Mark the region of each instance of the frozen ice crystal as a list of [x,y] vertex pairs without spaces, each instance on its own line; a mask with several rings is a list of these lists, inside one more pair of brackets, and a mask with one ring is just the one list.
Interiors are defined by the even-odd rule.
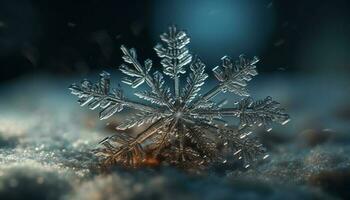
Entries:
[[[79,84],[71,84],[70,91],[79,98],[78,102],[82,106],[86,106],[91,109],[101,109],[99,119],[107,119],[126,108],[136,109],[137,114],[129,117],[116,128],[122,130],[145,124],[148,125],[146,129],[134,136],[124,133],[120,133],[106,138],[100,142],[101,146],[93,151],[102,158],[103,164],[108,165],[118,164],[133,167],[142,165],[148,162],[160,161],[179,166],[207,166],[213,163],[228,163],[228,160],[238,160],[246,167],[250,166],[250,162],[259,158],[263,159],[268,157],[265,150],[256,138],[250,135],[254,126],[262,126],[270,131],[272,122],[283,124],[289,121],[289,117],[271,97],[256,101],[249,97],[249,93],[246,86],[251,79],[257,75],[256,64],[259,58],[247,59],[242,55],[235,61],[227,56],[223,56],[221,66],[217,66],[212,70],[219,83],[203,95],[199,93],[208,76],[205,70],[205,65],[199,57],[192,55],[188,48],[190,40],[186,32],[171,26],[168,31],[160,36],[162,43],[156,45],[154,49],[161,60],[163,72],[157,71],[152,72],[152,60],[146,59],[143,63],[139,61],[135,49],[121,46],[125,63],[121,65],[120,69],[127,77],[121,81],[135,88],[143,84],[149,85],[149,90],[135,92],[136,96],[148,102],[144,103],[134,101],[127,98],[121,88],[111,88],[110,73],[102,72],[98,83],[93,83],[88,80],[84,80]],[[225,92],[230,92],[244,98],[231,106],[225,106],[226,100],[218,102],[213,101],[213,97]],[[224,120],[229,117],[235,117],[240,121],[236,126],[230,125]],[[166,85],[164,75],[172,81],[171,87]],[[185,78],[184,84],[180,81]]]

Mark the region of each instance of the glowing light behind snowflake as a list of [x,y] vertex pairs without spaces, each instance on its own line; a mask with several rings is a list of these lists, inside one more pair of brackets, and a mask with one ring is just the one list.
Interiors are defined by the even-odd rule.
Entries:
[[[258,55],[266,46],[274,27],[274,8],[267,5],[272,1],[256,0],[190,0],[192,1],[184,0],[168,1],[160,0],[155,2],[152,13],[153,17],[153,23],[152,28],[155,36],[171,23],[174,23],[182,27],[185,27],[191,30],[191,36],[197,39],[192,42],[192,47],[209,62],[214,62],[223,55],[219,52],[225,52],[234,55],[244,52],[248,55]],[[156,41],[159,38],[153,37]]]

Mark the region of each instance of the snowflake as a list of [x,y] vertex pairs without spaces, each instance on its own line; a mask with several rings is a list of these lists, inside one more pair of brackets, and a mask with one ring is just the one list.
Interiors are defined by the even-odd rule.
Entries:
[[[128,118],[116,128],[120,130],[128,129],[136,126],[147,125],[143,131],[134,136],[122,132],[106,138],[100,142],[101,146],[93,151],[101,158],[103,165],[112,165],[117,164],[134,167],[146,164],[156,163],[160,161],[177,166],[208,166],[214,163],[226,163],[228,159],[239,162],[245,167],[249,167],[250,163],[260,157],[264,159],[268,157],[265,150],[255,137],[249,136],[255,126],[263,126],[270,132],[272,122],[283,124],[289,122],[289,116],[279,107],[279,103],[268,97],[263,100],[253,101],[249,96],[246,86],[251,79],[258,74],[256,68],[257,58],[247,59],[242,56],[236,61],[227,56],[223,57],[221,66],[217,66],[212,70],[218,81],[217,85],[203,95],[199,93],[208,76],[205,70],[205,64],[197,57],[192,55],[187,46],[191,42],[185,31],[180,31],[174,26],[170,26],[168,32],[161,35],[162,44],[158,44],[153,48],[161,59],[163,72],[156,71],[152,73],[152,60],[148,59],[142,64],[138,59],[135,49],[129,49],[122,45],[123,59],[125,63],[120,66],[120,70],[128,76],[121,81],[135,88],[143,84],[149,85],[149,90],[136,92],[134,95],[150,103],[140,103],[127,98],[120,87],[111,89],[110,84],[110,75],[106,72],[101,72],[99,82],[95,84],[85,79],[80,85],[73,84],[69,87],[73,95],[77,95],[80,106],[87,106],[93,110],[100,107],[100,119],[106,119],[128,107],[137,110],[136,114]],[[226,99],[216,103],[213,99],[217,94],[231,92],[244,98],[230,107],[226,107]],[[235,126],[226,124],[226,117],[235,117],[239,120],[239,124]],[[165,74],[172,83],[172,89],[165,85]],[[189,71],[184,86],[180,86],[181,78]]]

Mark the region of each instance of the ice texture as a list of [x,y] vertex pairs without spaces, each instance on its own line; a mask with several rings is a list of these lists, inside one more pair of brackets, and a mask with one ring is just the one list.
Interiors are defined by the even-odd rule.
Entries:
[[[100,157],[103,165],[121,165],[131,167],[136,167],[152,163],[161,162],[186,168],[205,168],[216,163],[229,164],[235,162],[247,168],[256,160],[268,158],[265,149],[259,141],[251,135],[254,127],[261,126],[271,132],[273,123],[286,124],[289,120],[289,116],[279,104],[270,97],[255,101],[251,97],[246,86],[251,79],[258,74],[256,67],[259,58],[248,59],[241,55],[236,61],[227,56],[222,57],[222,64],[212,69],[213,73],[217,80],[210,90],[202,94],[200,92],[208,76],[205,70],[206,66],[198,56],[192,54],[188,47],[190,39],[186,32],[171,26],[168,31],[160,35],[162,43],[156,45],[154,49],[161,60],[162,72],[152,69],[153,61],[147,58],[144,62],[139,61],[135,48],[121,47],[125,63],[120,66],[120,70],[127,76],[122,81],[134,88],[140,87],[143,83],[150,89],[144,90],[135,90],[134,94],[145,101],[134,101],[127,97],[121,88],[112,88],[110,74],[106,72],[101,72],[99,81],[95,83],[85,79],[79,84],[72,84],[69,88],[74,95],[78,96],[78,101],[81,106],[85,106],[92,110],[100,108],[99,119],[107,119],[126,108],[130,108],[138,112],[125,118],[116,128],[120,131],[147,124],[146,128],[135,135],[124,133],[118,133],[104,139],[100,142],[101,146],[94,151]],[[213,99],[221,93],[231,93],[243,98],[234,103],[230,102],[226,107],[227,99],[215,100]],[[234,124],[229,122],[230,118],[238,118],[238,123]]]

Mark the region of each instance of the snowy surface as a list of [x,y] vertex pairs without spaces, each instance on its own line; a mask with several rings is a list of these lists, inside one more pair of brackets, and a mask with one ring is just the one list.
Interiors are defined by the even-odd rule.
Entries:
[[[90,152],[101,139],[115,132],[110,128],[105,128],[106,121],[99,121],[96,113],[80,108],[67,88],[73,80],[62,80],[52,77],[47,78],[37,77],[25,78],[1,85],[0,106],[0,199],[233,199],[328,199],[349,198],[350,194],[347,188],[350,184],[350,128],[349,124],[350,118],[349,88],[346,81],[338,78],[336,82],[325,82],[318,78],[298,78],[268,77],[259,79],[252,83],[257,88],[250,87],[254,98],[270,95],[287,107],[288,111],[291,115],[292,120],[286,127],[277,127],[270,133],[261,135],[263,142],[270,152],[269,160],[257,164],[246,170],[238,170],[228,166],[219,166],[208,171],[192,174],[168,167],[131,170],[116,169],[110,172],[102,172],[96,166],[96,159]],[[124,112],[109,122],[118,123],[118,118],[128,113]]]

